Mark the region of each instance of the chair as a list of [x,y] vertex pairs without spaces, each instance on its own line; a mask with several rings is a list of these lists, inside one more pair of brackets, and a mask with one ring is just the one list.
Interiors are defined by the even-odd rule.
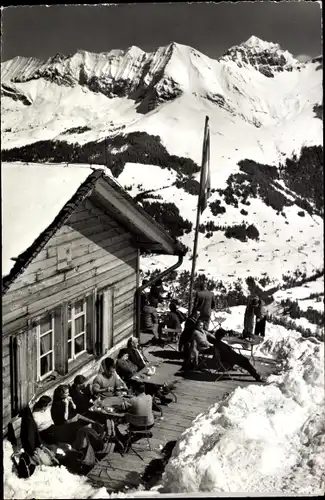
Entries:
[[150,440],[152,436],[152,431],[150,430],[154,427],[152,425],[148,426],[143,423],[146,422],[146,417],[132,415],[132,423],[133,426],[136,420],[141,430],[136,429],[128,427],[127,432],[127,437],[126,442],[124,446],[124,453],[127,453],[130,449],[143,461],[142,456],[133,448],[133,443],[139,440],[145,438],[147,441],[150,452],[152,450]]
[[163,344],[163,348],[167,346],[176,351],[179,350],[173,345],[171,344],[176,343],[178,344],[179,338],[181,331],[175,329],[164,327],[161,331],[160,340]]
[[242,373],[243,373],[242,369],[238,366],[236,370],[232,365],[232,367],[225,365],[222,361],[218,351],[215,349],[214,353],[213,358],[216,364],[216,366],[213,371],[214,371],[214,373],[218,375],[216,381],[219,381],[224,375],[225,373],[231,380],[235,380],[230,372],[231,371],[238,371]]

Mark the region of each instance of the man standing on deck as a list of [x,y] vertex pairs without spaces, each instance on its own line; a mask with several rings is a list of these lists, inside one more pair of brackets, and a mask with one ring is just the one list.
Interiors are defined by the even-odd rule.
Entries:
[[200,289],[197,293],[195,297],[193,308],[193,313],[199,310],[200,314],[200,319],[202,320],[205,331],[209,329],[210,318],[211,316],[211,312],[215,307],[215,299],[214,295],[212,291],[207,290],[207,285],[205,281],[200,284]]

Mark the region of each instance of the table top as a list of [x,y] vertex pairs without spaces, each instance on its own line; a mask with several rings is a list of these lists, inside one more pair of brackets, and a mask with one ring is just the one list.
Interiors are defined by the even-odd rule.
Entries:
[[250,346],[252,346],[260,344],[263,340],[265,338],[258,336],[253,336],[253,337],[249,339],[245,339],[234,337],[225,338],[225,341],[230,345],[236,344],[240,344],[244,346],[248,344]]
[[111,395],[113,396],[106,397],[98,402],[100,403],[95,402],[95,404],[89,409],[92,411],[97,411],[106,415],[113,418],[116,417],[123,417],[125,414],[125,412],[116,410],[114,407],[121,406],[123,402],[126,398],[122,396],[117,396]]
[[149,363],[148,365],[134,375],[132,376],[131,380],[144,383],[147,384],[153,385],[160,386],[164,385],[165,383],[169,383],[173,381],[174,377],[172,379],[171,375],[166,374],[159,372],[159,371],[156,366],[156,370],[154,374],[150,375],[147,373],[148,369],[148,368],[153,366],[153,364]]

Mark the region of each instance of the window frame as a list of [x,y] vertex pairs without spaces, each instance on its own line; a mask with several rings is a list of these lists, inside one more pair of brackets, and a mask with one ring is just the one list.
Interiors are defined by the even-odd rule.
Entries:
[[[37,350],[36,348],[37,356],[37,382],[41,382],[54,373],[55,369],[55,318],[54,311],[52,311],[44,315],[38,319],[35,326],[36,330],[37,342]],[[47,356],[52,352],[52,369],[45,374],[41,376],[41,358]],[[44,354],[41,354],[41,338],[49,333],[52,332],[52,338],[51,349]],[[45,332],[41,333],[41,322],[46,316],[50,316],[51,328]]]
[[[67,302],[67,306],[68,310],[71,303],[71,316],[69,320],[69,315],[67,312],[67,317],[66,319],[67,323],[65,326],[68,332],[69,326],[71,323],[71,336],[70,340],[67,335],[67,357],[68,365],[72,363],[87,351],[87,296],[83,296],[82,298],[76,298],[71,300]],[[84,349],[76,354],[75,353],[75,339],[83,335],[84,337]],[[84,330],[76,335],[75,334],[75,320],[81,317],[84,317]],[[79,313],[75,314],[75,303],[83,301],[83,310]],[[69,345],[71,342],[71,358],[69,358]]]

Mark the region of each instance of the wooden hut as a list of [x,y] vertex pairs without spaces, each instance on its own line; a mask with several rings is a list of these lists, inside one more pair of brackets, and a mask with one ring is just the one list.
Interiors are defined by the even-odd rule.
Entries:
[[134,298],[139,286],[139,258],[142,251],[179,256],[179,266],[184,252],[182,245],[152,219],[118,184],[105,170],[82,166],[2,164],[3,253],[2,264],[2,310],[3,318],[2,341],[3,381],[3,432],[6,432],[7,424],[31,399],[44,393],[51,394],[57,385],[71,382],[77,373],[89,377],[96,373],[103,357],[114,354],[136,330],[137,311]]

